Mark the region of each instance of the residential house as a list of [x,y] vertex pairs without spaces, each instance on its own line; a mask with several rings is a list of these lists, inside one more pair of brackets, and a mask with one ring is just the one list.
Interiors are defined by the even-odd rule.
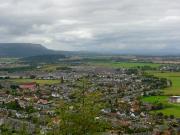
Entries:
[[29,89],[34,91],[36,87],[37,86],[35,82],[30,82],[32,83],[25,83],[18,86],[22,89]]
[[169,98],[169,102],[174,103],[180,103],[180,96],[172,96]]

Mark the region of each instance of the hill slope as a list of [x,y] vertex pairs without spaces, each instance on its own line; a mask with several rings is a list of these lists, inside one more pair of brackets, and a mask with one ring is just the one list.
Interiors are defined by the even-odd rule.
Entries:
[[52,50],[50,50],[46,48],[39,44],[23,43],[0,43],[0,57],[4,56],[17,57],[26,57],[40,55],[51,54],[55,54],[56,52]]

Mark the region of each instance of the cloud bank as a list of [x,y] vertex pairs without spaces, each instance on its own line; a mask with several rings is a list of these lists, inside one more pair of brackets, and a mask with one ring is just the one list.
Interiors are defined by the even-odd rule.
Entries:
[[71,50],[75,51],[82,50],[89,51],[120,52],[124,50],[136,50],[134,51],[142,50],[146,51],[165,50],[180,50],[180,4],[179,0],[40,0],[36,1],[24,0],[0,0],[0,42],[23,42],[40,43],[51,49],[66,50]]

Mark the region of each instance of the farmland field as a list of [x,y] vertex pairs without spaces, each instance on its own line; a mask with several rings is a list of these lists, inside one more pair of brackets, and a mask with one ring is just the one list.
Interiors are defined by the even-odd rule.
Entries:
[[22,83],[35,82],[38,84],[42,85],[47,84],[49,85],[54,84],[60,83],[60,80],[43,80],[29,79],[10,79],[10,81],[18,83]]
[[163,95],[165,96],[156,96],[144,97],[142,100],[142,101],[147,102],[154,104],[161,103],[163,104],[165,108],[161,110],[153,111],[151,112],[156,113],[161,112],[165,115],[173,115],[177,117],[180,117],[180,104],[173,104],[168,102],[168,100],[169,96],[174,95],[180,95],[180,72],[162,72],[152,71],[148,71],[148,74],[151,74],[158,77],[162,78],[166,78],[172,81],[172,87],[171,87],[164,89],[164,93]]
[[180,104],[173,104],[168,102],[168,98],[170,97],[166,96],[151,96],[149,97],[144,97],[142,100],[142,101],[154,104],[162,103],[164,107],[162,110],[152,111],[152,113],[158,113],[160,112],[164,114],[165,115],[169,115],[167,116],[172,115],[173,115],[180,118]]
[[67,66],[64,64],[48,64],[50,65],[46,65],[42,66],[40,70],[45,71],[54,71],[58,69],[58,68],[62,68]]
[[148,73],[154,75],[158,77],[165,78],[166,78],[172,81],[172,87],[171,87],[164,89],[164,95],[180,95],[180,72],[163,72],[165,73],[153,71],[149,71]]
[[55,71],[58,66],[59,68],[59,65],[53,64],[49,65],[46,65],[41,68],[41,70],[48,71]]
[[92,61],[94,62],[89,62],[90,65],[103,66],[107,67],[120,68],[134,68],[138,67],[149,66],[153,68],[157,68],[162,64],[150,63],[136,62],[113,62],[109,61],[105,62],[101,61],[103,62],[99,61],[95,62],[97,61]]

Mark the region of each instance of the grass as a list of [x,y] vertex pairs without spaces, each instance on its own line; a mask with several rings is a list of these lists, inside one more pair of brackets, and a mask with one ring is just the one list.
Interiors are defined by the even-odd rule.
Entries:
[[10,81],[18,83],[22,83],[35,82],[38,84],[43,85],[48,84],[48,85],[60,83],[60,80],[43,80],[29,79],[10,79]]
[[144,102],[146,102],[154,104],[162,103],[163,104],[165,108],[161,110],[153,111],[151,112],[154,113],[158,113],[160,112],[164,114],[165,115],[169,115],[167,116],[171,115],[175,115],[173,116],[180,118],[180,104],[176,104],[168,102],[168,100],[169,96],[152,96],[148,97],[143,97],[142,100]]
[[148,73],[158,77],[165,78],[166,78],[172,81],[172,87],[171,87],[164,89],[164,95],[170,95],[168,96],[173,95],[179,95],[180,97],[180,72],[163,72],[165,73],[153,71],[149,71]]
[[148,74],[151,74],[158,77],[162,78],[166,78],[172,81],[172,87],[171,87],[164,89],[164,95],[162,96],[154,96],[146,97],[142,98],[142,101],[147,102],[154,104],[158,103],[162,103],[165,107],[164,109],[155,111],[151,111],[154,113],[162,112],[165,115],[173,115],[179,118],[180,118],[180,104],[173,104],[168,102],[168,100],[169,96],[174,95],[180,95],[180,72],[166,72],[152,71],[148,71]]
[[157,68],[162,64],[150,63],[136,62],[117,62],[105,61],[107,62],[101,61],[92,61],[94,62],[89,62],[90,65],[102,66],[116,68],[133,68],[140,67],[149,66],[153,68]]
[[156,111],[156,113],[159,113],[160,112],[164,114],[165,115],[169,115],[167,116],[173,115],[178,118],[180,118],[180,106],[171,106],[173,107],[165,108],[166,109]]
[[57,65],[52,65],[54,64],[50,65],[47,65],[43,66],[41,70],[48,71],[55,71],[57,67],[60,67]]
[[63,67],[67,66],[64,64],[50,64],[48,65],[44,65],[41,69],[41,70],[46,71],[56,71],[57,68]]
[[142,99],[145,103],[146,102],[154,104],[161,103],[165,104],[168,103],[168,96],[151,96],[147,97],[145,97]]

